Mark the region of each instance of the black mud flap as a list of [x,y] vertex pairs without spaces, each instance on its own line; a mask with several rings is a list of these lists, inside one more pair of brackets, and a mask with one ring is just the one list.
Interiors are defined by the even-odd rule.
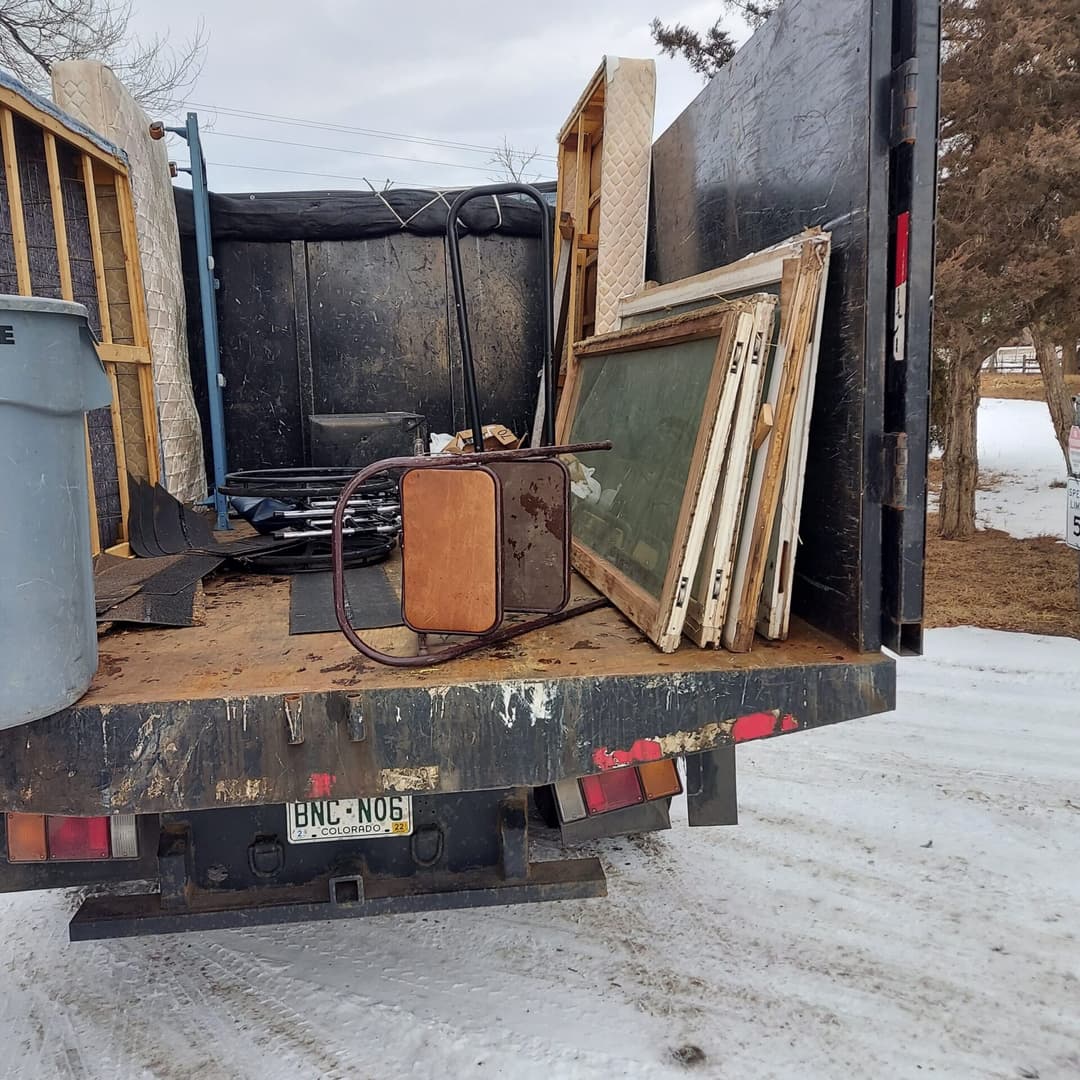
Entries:
[[736,749],[733,743],[704,752],[686,755],[686,786],[688,822],[691,827],[730,825],[738,825],[738,815],[736,779]]

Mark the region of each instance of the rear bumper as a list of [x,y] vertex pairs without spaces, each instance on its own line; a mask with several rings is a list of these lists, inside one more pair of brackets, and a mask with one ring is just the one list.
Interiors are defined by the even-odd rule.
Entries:
[[447,888],[422,892],[410,891],[410,882],[397,882],[388,889],[384,883],[379,895],[366,896],[363,888],[339,888],[332,882],[320,897],[317,889],[296,889],[292,899],[279,898],[277,902],[253,904],[250,893],[210,897],[181,911],[164,908],[159,894],[100,896],[87,899],[69,924],[70,940],[76,941],[338,919],[596,897],[606,896],[606,879],[598,858],[529,863],[527,878],[519,881],[500,880],[495,872],[479,877],[473,886],[457,884]]
[[322,692],[77,706],[22,728],[0,732],[0,810],[89,816],[125,812],[145,814],[280,803],[305,799],[393,792],[430,794],[540,785],[617,766],[802,730],[890,710],[895,703],[895,664],[883,654],[822,655],[822,662],[766,666],[783,651],[761,649],[761,665],[742,662],[668,674],[606,674],[602,677],[547,678]]

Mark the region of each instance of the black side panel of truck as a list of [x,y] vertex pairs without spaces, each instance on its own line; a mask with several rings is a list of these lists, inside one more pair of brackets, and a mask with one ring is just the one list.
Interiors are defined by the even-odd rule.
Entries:
[[890,165],[891,282],[893,293],[885,399],[885,433],[898,433],[894,442],[902,452],[893,463],[900,490],[883,501],[883,637],[885,646],[902,653],[921,651],[926,515],[926,462],[928,450],[930,361],[932,342],[939,79],[940,4],[935,0],[897,4],[893,19],[892,54],[894,102]]
[[[919,646],[925,518],[926,410],[929,376],[938,18],[936,0],[787,0],[654,145],[649,277],[663,283],[711,269],[783,240],[807,226],[822,226],[832,233],[833,245],[796,567],[794,612],[868,651],[900,640],[915,651]],[[919,170],[906,187],[918,206],[912,215],[906,334],[901,351],[893,349],[893,237],[898,206],[891,175],[907,161],[917,161]],[[916,52],[925,69],[913,153],[893,154],[893,69]],[[898,39],[908,29],[907,58]]]

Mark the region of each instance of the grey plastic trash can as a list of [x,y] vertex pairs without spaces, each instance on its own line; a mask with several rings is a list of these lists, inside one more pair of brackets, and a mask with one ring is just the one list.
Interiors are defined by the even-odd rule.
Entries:
[[97,356],[84,305],[52,299],[0,295],[0,730],[46,716],[75,702],[87,690],[98,664],[89,516],[84,412],[110,404],[110,384]]

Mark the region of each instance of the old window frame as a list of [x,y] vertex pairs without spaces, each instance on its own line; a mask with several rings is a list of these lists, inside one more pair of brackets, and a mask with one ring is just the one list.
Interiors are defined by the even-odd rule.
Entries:
[[668,561],[659,593],[656,597],[575,536],[572,542],[572,565],[616,604],[662,651],[671,652],[679,645],[688,607],[690,585],[698,563],[722,465],[742,369],[751,348],[754,330],[763,308],[771,311],[776,301],[774,297],[757,297],[727,302],[681,316],[592,338],[574,345],[575,363],[570,370],[564,391],[565,405],[557,441],[570,440],[579,411],[583,369],[592,358],[629,354],[701,340],[717,340],[707,388],[699,411],[688,414],[696,426],[695,439]]

